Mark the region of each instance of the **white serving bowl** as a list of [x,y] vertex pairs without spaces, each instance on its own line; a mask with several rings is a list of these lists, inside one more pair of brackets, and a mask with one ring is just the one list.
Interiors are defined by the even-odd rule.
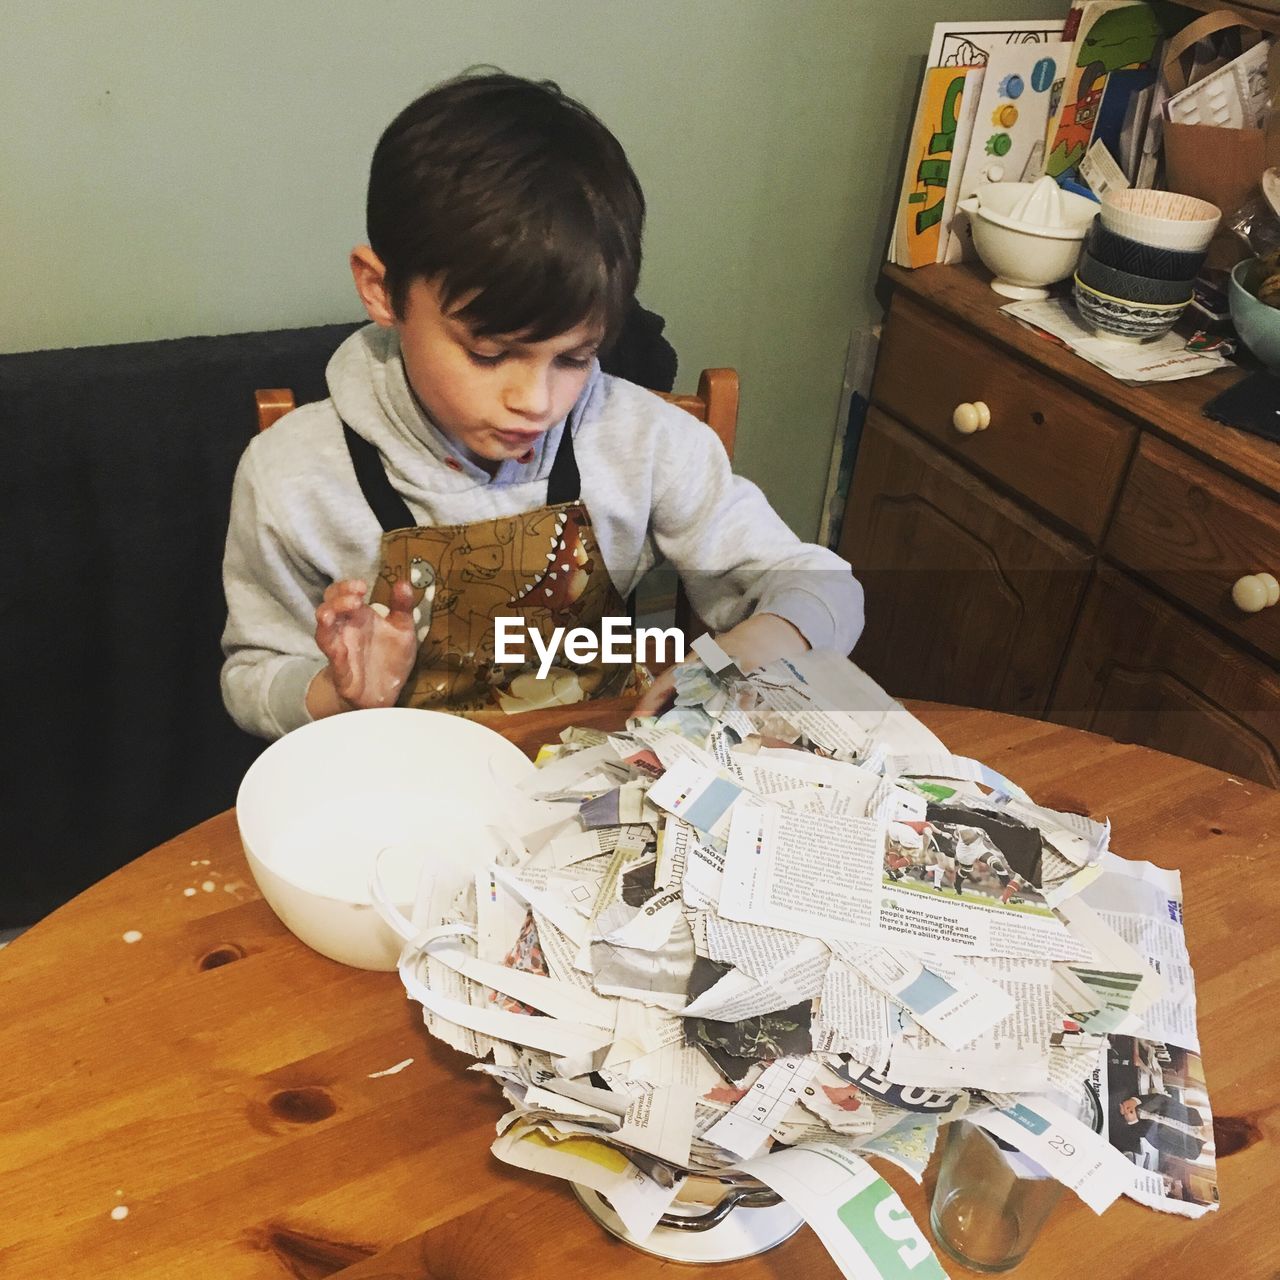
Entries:
[[[1040,184],[1018,183],[989,184],[980,188],[975,196],[961,202],[959,207],[969,215],[975,251],[995,277],[990,288],[1004,296],[1022,299],[1047,298],[1048,286],[1069,277],[1075,269],[1084,237],[1098,211],[1098,205],[1088,198],[1061,190],[1049,178]],[[1037,188],[1052,199],[1052,222],[1040,220],[1046,201],[1031,205]],[[1037,220],[1029,220],[1034,208]]]
[[423,710],[389,708],[349,712],[306,725],[269,746],[247,771],[237,795],[236,814],[242,845],[257,886],[281,920],[301,941],[331,959],[365,969],[394,970],[403,943],[373,907],[370,883],[379,852],[386,850],[379,869],[386,895],[402,916],[411,918],[423,863],[436,850],[456,864],[486,866],[503,848],[497,828],[527,829],[530,803],[514,786],[535,769],[519,749],[488,728],[463,718]]
[[1221,220],[1221,210],[1207,201],[1173,192],[1144,189],[1126,189],[1109,192],[1102,199],[1101,220],[1106,229],[1131,240],[1180,252],[1200,253],[1207,249]]

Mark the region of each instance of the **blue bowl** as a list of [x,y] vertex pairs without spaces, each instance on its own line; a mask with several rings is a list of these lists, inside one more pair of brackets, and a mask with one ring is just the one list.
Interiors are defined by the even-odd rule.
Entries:
[[1194,282],[1192,278],[1173,281],[1155,279],[1114,268],[1099,261],[1086,249],[1081,254],[1077,267],[1077,275],[1082,282],[1098,292],[1121,300],[1158,306],[1165,305],[1186,304],[1191,300]]
[[1273,374],[1280,374],[1280,310],[1259,301],[1254,293],[1258,282],[1255,275],[1255,260],[1250,259],[1239,263],[1231,270],[1228,291],[1231,318],[1241,339],[1253,355]]
[[1096,261],[1112,268],[1152,279],[1173,281],[1194,279],[1206,259],[1206,252],[1183,252],[1130,239],[1107,228],[1100,218],[1095,220],[1086,243],[1087,250]]

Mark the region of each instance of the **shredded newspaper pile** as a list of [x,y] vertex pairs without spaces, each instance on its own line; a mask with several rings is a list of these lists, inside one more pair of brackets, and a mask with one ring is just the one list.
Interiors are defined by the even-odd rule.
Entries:
[[920,1179],[941,1125],[961,1117],[980,1123],[1021,1173],[1058,1178],[1098,1213],[1121,1195],[1192,1217],[1217,1206],[1211,1120],[1196,1036],[1193,980],[1183,940],[1179,875],[1109,851],[1109,824],[1040,807],[1019,787],[979,762],[950,754],[940,740],[843,657],[818,652],[743,677],[712,640],[700,641],[697,660],[679,669],[677,706],[658,720],[633,720],[615,735],[576,729],[543,753],[523,801],[530,829],[507,833],[508,855],[481,871],[443,858],[426,873],[415,912],[418,937],[399,966],[408,993],[423,1004],[427,1028],[496,1079],[510,1105],[492,1149],[500,1160],[585,1185],[605,1197],[634,1239],[645,1240],[691,1176],[744,1172],[783,1196],[815,1229],[847,1276],[876,1276],[886,1238],[930,1250],[893,1191],[863,1160],[878,1155]]

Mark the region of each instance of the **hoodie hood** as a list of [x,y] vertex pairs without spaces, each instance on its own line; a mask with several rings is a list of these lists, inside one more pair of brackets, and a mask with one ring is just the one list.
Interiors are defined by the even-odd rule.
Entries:
[[[451,494],[482,486],[503,486],[547,478],[565,423],[553,425],[535,444],[533,457],[528,463],[505,459],[493,476],[477,465],[429,417],[408,384],[396,329],[370,324],[345,339],[326,367],[326,379],[332,400],[340,418],[358,434],[378,448],[398,488]],[[593,395],[601,376],[596,363],[574,410],[582,406]],[[424,467],[423,449],[435,465]]]

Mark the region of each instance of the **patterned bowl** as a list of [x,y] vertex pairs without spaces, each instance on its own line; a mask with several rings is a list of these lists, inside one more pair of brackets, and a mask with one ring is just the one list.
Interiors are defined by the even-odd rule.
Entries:
[[1082,252],[1075,274],[1084,284],[1101,294],[1127,301],[1157,306],[1164,305],[1187,304],[1192,298],[1194,281],[1191,277],[1173,281],[1152,278],[1113,267],[1099,261],[1087,249]]
[[1108,228],[1099,217],[1092,226],[1085,246],[1094,260],[1107,266],[1136,275],[1159,280],[1192,280],[1197,276],[1206,256],[1205,251],[1182,252],[1132,239]]
[[1129,301],[1104,294],[1084,283],[1077,274],[1074,279],[1073,294],[1082,319],[1099,337],[1114,341],[1138,343],[1161,337],[1170,330],[1186,308],[1187,302],[1159,306]]

